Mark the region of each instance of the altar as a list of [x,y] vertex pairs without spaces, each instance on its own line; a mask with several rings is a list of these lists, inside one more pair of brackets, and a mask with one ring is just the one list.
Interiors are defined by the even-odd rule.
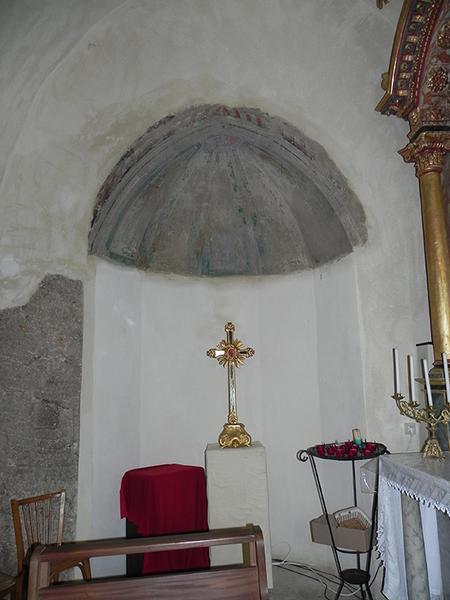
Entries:
[[[204,471],[202,467],[177,464],[163,464],[128,470],[122,477],[120,492],[120,508],[121,518],[127,518],[127,537],[154,536],[176,533],[200,532],[208,530],[207,515],[207,503]],[[209,567],[209,556],[207,547],[148,553],[144,555],[127,555],[127,574],[133,576],[142,574],[159,573],[186,570],[203,569]]]
[[426,458],[420,453],[404,453],[380,456],[378,495],[379,506],[378,521],[378,549],[385,568],[385,579],[383,593],[390,600],[446,600],[450,598],[450,575],[448,571],[450,556],[450,452],[445,452],[446,460],[441,460]]

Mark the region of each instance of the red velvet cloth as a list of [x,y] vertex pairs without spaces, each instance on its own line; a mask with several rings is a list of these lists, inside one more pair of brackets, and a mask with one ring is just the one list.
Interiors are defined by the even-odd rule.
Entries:
[[[146,536],[203,531],[208,530],[207,517],[207,505],[205,475],[202,467],[173,464],[166,464],[135,469],[126,472],[122,479],[120,493],[120,506],[121,518],[125,517],[136,526],[139,534]],[[144,555],[143,574],[204,568],[209,567],[209,552],[207,548],[170,551],[148,553]]]

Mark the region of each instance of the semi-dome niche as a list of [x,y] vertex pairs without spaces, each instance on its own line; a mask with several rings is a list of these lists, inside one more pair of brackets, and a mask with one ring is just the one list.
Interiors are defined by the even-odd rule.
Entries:
[[156,272],[211,276],[276,274],[311,268],[344,256],[367,239],[364,210],[342,175],[321,146],[281,119],[250,108],[207,105],[194,107],[166,117],[147,130],[124,155],[104,183],[98,195],[89,239],[90,253],[117,262]]

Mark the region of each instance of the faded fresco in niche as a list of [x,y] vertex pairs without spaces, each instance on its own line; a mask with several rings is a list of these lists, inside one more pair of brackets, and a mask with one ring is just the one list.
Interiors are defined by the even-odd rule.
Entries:
[[11,498],[21,498],[66,488],[67,494],[65,521],[65,539],[74,539],[77,501],[79,438],[79,412],[81,381],[82,326],[82,283],[60,276],[46,276],[29,302],[25,306],[0,310],[0,337],[2,341],[0,355],[0,406],[2,423],[0,441],[0,571],[14,574],[16,570],[16,551],[9,503]]
[[344,256],[367,239],[365,216],[361,204],[342,175],[322,147],[285,121],[252,108],[203,105],[164,117],[137,140],[114,168],[99,192],[89,239],[91,253],[110,260],[152,271],[207,276],[276,274],[312,268]]

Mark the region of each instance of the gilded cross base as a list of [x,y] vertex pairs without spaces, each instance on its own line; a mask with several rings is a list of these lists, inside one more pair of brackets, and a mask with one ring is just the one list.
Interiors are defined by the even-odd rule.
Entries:
[[225,423],[221,434],[219,435],[218,442],[221,448],[226,448],[251,447],[251,437],[245,429],[245,426],[241,423]]

